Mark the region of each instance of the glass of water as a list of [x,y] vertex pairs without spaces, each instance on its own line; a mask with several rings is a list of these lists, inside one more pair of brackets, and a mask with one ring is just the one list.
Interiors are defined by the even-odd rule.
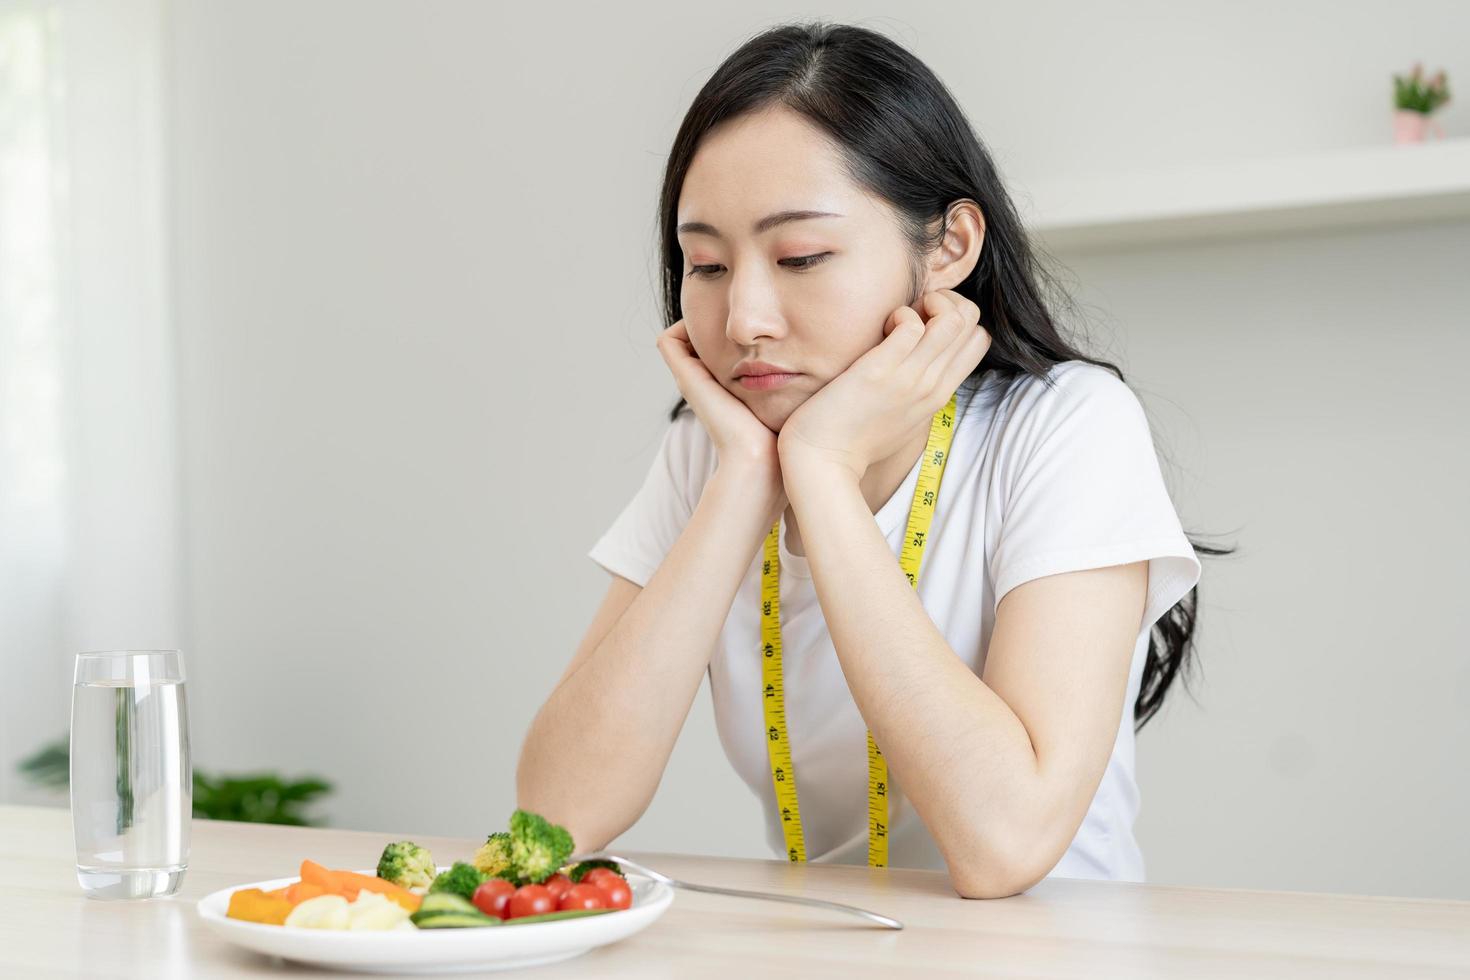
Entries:
[[172,894],[180,887],[188,859],[192,810],[192,778],[182,657],[177,649],[82,652],[76,656],[70,733],[70,790],[79,883],[87,896],[101,899],[146,898]]

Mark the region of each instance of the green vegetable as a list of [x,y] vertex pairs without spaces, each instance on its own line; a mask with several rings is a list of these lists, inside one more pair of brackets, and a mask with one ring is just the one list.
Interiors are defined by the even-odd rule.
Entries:
[[502,919],[484,914],[469,901],[454,893],[444,891],[426,893],[419,907],[409,918],[418,928],[436,928],[501,925]]
[[497,926],[505,924],[499,918],[477,913],[473,916],[461,913],[446,913],[430,917],[415,923],[419,929]]
[[511,870],[517,877],[533,883],[541,883],[556,873],[574,851],[573,838],[565,828],[551,823],[541,816],[518,808],[510,818],[509,845]]
[[489,835],[485,843],[481,846],[472,859],[472,864],[480,871],[490,877],[501,877],[511,880],[511,857],[510,853],[511,835],[507,832],[497,832]]
[[451,913],[467,913],[479,911],[471,901],[451,892],[430,892],[423,897],[418,908],[410,918],[423,918],[438,914]]
[[472,896],[475,890],[488,877],[471,864],[457,860],[451,868],[435,877],[429,887],[428,893],[448,892],[461,897],[468,901]]
[[405,888],[426,887],[431,884],[437,873],[429,850],[409,841],[398,841],[385,846],[377,866],[377,876]]
[[595,868],[607,868],[622,876],[624,874],[621,868],[615,861],[599,859],[594,859],[581,862],[571,868],[567,874],[569,879],[574,883],[579,883],[586,874]]
[[504,920],[504,925],[515,925],[572,918],[606,913],[618,910],[605,908],[599,909],[579,909],[565,910],[537,915],[525,916]]

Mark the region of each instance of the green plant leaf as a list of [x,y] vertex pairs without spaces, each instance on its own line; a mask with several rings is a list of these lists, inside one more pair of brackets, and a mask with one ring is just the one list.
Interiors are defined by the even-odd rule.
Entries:
[[61,738],[45,745],[19,763],[18,769],[21,774],[33,783],[48,788],[61,788],[69,785],[69,738]]
[[[232,776],[213,774],[195,768],[193,772],[193,815],[198,818],[302,826],[320,826],[323,822],[303,812],[310,802],[330,794],[334,787],[330,782],[314,775],[290,782],[273,772],[245,773]],[[18,770],[28,781],[49,788],[62,788],[69,785],[69,736],[64,736],[43,746],[18,764]]]

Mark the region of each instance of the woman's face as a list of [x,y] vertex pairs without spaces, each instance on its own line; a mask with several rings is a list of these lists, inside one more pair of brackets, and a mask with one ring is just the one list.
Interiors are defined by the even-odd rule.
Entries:
[[[730,119],[708,133],[696,151],[681,190],[677,211],[678,238],[684,257],[681,300],[684,321],[696,353],[717,380],[742,401],[770,429],[777,432],[800,404],[880,342],[888,315],[912,299],[911,256],[892,208],[855,185],[842,169],[839,156],[820,131],[791,110],[781,109]],[[762,389],[746,386],[735,375],[756,359],[798,374],[779,386]],[[834,216],[803,217],[755,228],[761,220],[785,211],[831,212]]]

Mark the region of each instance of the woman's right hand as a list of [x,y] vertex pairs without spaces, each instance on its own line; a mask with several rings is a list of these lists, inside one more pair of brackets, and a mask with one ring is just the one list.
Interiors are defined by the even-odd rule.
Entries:
[[[752,466],[771,480],[771,491],[782,491],[776,433],[767,427],[743,402],[721,384],[697,356],[682,318],[662,332],[655,343],[673,375],[678,388],[711,438],[722,465]],[[785,508],[784,491],[781,495],[781,510]]]

